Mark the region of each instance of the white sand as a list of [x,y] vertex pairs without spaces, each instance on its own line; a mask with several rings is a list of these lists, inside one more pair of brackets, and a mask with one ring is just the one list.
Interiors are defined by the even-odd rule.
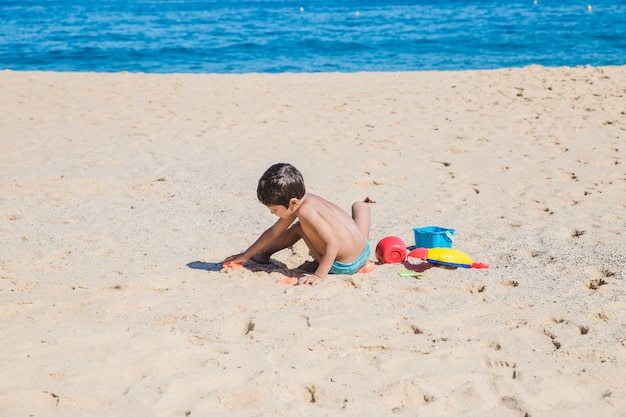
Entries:
[[[468,72],[249,75],[169,75],[0,72],[0,98],[3,110],[0,137],[0,413],[3,417],[41,416],[386,416],[626,416],[626,67],[532,68]],[[331,276],[319,287],[291,287],[275,283],[290,272],[283,269],[219,271],[222,258],[246,248],[275,219],[256,199],[256,181],[270,164],[291,161],[303,172],[309,190],[349,208],[351,202],[369,197],[373,202],[372,244],[391,234],[413,245],[412,227],[435,225],[456,229],[455,248],[492,267],[486,270],[430,268],[420,280],[398,277],[403,265],[380,265],[369,275]],[[275,257],[292,269],[310,258],[301,244]]]

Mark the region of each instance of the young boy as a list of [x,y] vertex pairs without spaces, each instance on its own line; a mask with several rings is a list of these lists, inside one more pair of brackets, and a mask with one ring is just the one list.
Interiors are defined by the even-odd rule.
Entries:
[[352,217],[336,205],[316,195],[306,193],[302,174],[293,166],[284,162],[269,167],[258,182],[257,195],[260,202],[269,208],[270,212],[278,216],[278,221],[263,233],[245,252],[225,258],[225,262],[242,263],[250,259],[260,263],[268,263],[274,253],[291,246],[302,238],[318,264],[316,271],[298,279],[298,284],[316,285],[323,281],[328,274],[354,274],[367,264],[370,253],[369,237],[370,225],[370,208],[365,202],[357,202],[352,205]]

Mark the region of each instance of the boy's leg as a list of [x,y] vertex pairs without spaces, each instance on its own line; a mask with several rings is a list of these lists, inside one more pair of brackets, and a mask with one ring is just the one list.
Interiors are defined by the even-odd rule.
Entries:
[[363,201],[359,201],[352,205],[352,217],[361,232],[367,241],[369,239],[370,231],[371,215],[369,205]]
[[272,255],[277,252],[293,245],[299,240],[301,239],[302,231],[299,221],[291,226],[276,240],[256,255],[252,257],[252,260],[259,263],[268,263]]

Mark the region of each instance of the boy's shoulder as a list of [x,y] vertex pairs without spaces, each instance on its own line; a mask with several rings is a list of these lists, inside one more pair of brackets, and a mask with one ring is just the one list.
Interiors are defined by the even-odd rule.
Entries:
[[312,194],[307,193],[303,199],[302,202],[302,207],[321,207],[326,205],[329,204],[329,201],[318,195]]
[[334,204],[320,196],[307,193],[298,211],[298,217],[305,217],[314,215],[317,213],[321,213],[333,210]]
[[318,210],[319,207],[323,205],[325,200],[320,197],[319,196],[307,193],[301,201],[300,206],[298,210],[298,216],[310,214]]

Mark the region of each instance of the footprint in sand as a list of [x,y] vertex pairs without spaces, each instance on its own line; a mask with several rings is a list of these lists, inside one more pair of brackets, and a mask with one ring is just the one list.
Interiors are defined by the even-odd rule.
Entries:
[[468,288],[468,292],[471,294],[477,293],[481,293],[485,292],[486,288],[486,286],[485,285],[475,284],[477,285],[473,285]]
[[245,330],[244,335],[248,335],[252,332],[253,332],[255,328],[255,324],[251,318],[245,326]]
[[511,361],[498,360],[486,359],[485,364],[490,368],[498,368],[512,370],[512,374],[511,375],[512,379],[516,379],[518,376],[517,366],[515,362]]
[[555,316],[556,317],[552,317],[551,320],[552,322],[558,324],[562,324],[567,322],[564,318]]
[[486,365],[490,368],[516,368],[517,366],[515,362],[509,361],[498,360],[486,359],[485,361]]
[[599,279],[593,279],[585,282],[586,287],[591,290],[598,290],[598,288],[604,285],[608,285],[608,282],[601,278]]
[[561,348],[562,346],[562,344],[556,339],[556,335],[548,330],[544,328],[543,333],[551,339],[552,343],[556,349],[557,350]]
[[595,314],[595,317],[603,321],[608,322],[610,319],[608,315],[604,312],[603,313],[602,311]]

